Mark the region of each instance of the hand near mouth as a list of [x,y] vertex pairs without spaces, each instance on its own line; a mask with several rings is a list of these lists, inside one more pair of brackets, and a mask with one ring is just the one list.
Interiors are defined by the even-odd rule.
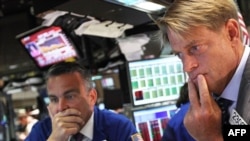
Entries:
[[191,135],[194,138],[199,141],[223,141],[223,138],[221,128],[221,111],[217,104],[210,93],[204,76],[202,75],[198,75],[197,78],[197,88],[196,88],[194,83],[190,80],[188,82],[188,86],[190,105],[189,109],[184,119],[184,124],[188,131]]
[[81,118],[81,114],[78,110],[70,108],[56,114],[53,117],[48,106],[48,108],[49,114],[51,118],[52,126],[52,132],[48,140],[54,140],[67,141],[70,136],[77,133],[82,127],[84,123],[83,119]]

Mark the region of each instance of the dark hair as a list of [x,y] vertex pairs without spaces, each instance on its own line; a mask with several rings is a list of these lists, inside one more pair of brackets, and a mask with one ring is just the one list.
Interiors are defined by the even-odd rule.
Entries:
[[183,83],[185,84],[181,87],[180,92],[179,98],[177,99],[176,104],[176,105],[178,108],[183,104],[187,103],[189,101],[188,92],[188,83]]
[[49,69],[46,75],[46,83],[47,81],[50,77],[57,76],[64,74],[73,73],[78,72],[81,76],[83,80],[85,83],[86,88],[89,90],[92,88],[92,84],[91,75],[90,71],[89,71],[84,67],[79,64],[80,63],[74,62],[62,62],[55,64],[49,68]]

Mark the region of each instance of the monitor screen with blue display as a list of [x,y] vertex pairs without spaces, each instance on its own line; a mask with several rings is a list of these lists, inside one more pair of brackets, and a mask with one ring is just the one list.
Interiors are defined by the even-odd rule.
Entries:
[[176,56],[171,55],[167,57],[143,60],[132,61],[127,63],[129,84],[129,88],[131,100],[134,106],[138,106],[155,103],[159,102],[163,102],[172,100],[176,100],[179,96],[180,89],[187,80],[185,73],[183,70],[183,66],[181,60]]

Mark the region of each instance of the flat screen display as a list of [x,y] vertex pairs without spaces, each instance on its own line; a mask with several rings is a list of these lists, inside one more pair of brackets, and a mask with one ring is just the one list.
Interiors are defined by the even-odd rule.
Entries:
[[38,68],[43,69],[47,68],[52,65],[59,62],[66,61],[75,61],[78,57],[77,51],[72,41],[65,33],[61,27],[57,26],[51,26],[49,27],[39,27],[25,33],[23,33],[17,36],[17,38],[21,43],[21,44],[26,51],[38,67]]
[[139,110],[132,111],[133,120],[137,130],[138,131],[140,132],[142,136],[145,141],[160,141],[163,135],[165,129],[168,123],[168,122],[173,116],[176,113],[177,107],[173,104],[169,105],[155,107],[147,108]]
[[105,77],[107,78],[103,78],[101,81],[102,87],[105,88],[114,88],[115,87],[114,80],[112,77]]
[[167,101],[172,100],[176,100],[179,96],[180,89],[186,81],[186,76],[183,70],[183,66],[181,60],[176,56],[170,56],[167,57],[144,60],[132,61],[127,63],[129,84],[130,95],[132,99],[131,100],[134,106],[139,106],[154,103]]

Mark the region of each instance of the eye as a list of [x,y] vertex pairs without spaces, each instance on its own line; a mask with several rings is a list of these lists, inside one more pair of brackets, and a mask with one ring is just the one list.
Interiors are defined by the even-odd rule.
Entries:
[[69,100],[74,99],[76,94],[72,93],[68,94],[64,97]]
[[195,45],[193,46],[189,49],[189,53],[192,55],[198,55],[206,51],[208,47],[206,46],[208,45]]
[[183,54],[179,52],[175,52],[174,55],[181,59],[183,55],[181,55]]
[[72,95],[68,95],[67,94],[66,99],[72,99],[74,97]]
[[200,47],[198,46],[192,46],[189,51],[191,54],[197,54],[195,53],[199,52]]
[[49,99],[51,104],[52,103],[57,103],[58,101],[59,100],[55,97],[51,97]]

